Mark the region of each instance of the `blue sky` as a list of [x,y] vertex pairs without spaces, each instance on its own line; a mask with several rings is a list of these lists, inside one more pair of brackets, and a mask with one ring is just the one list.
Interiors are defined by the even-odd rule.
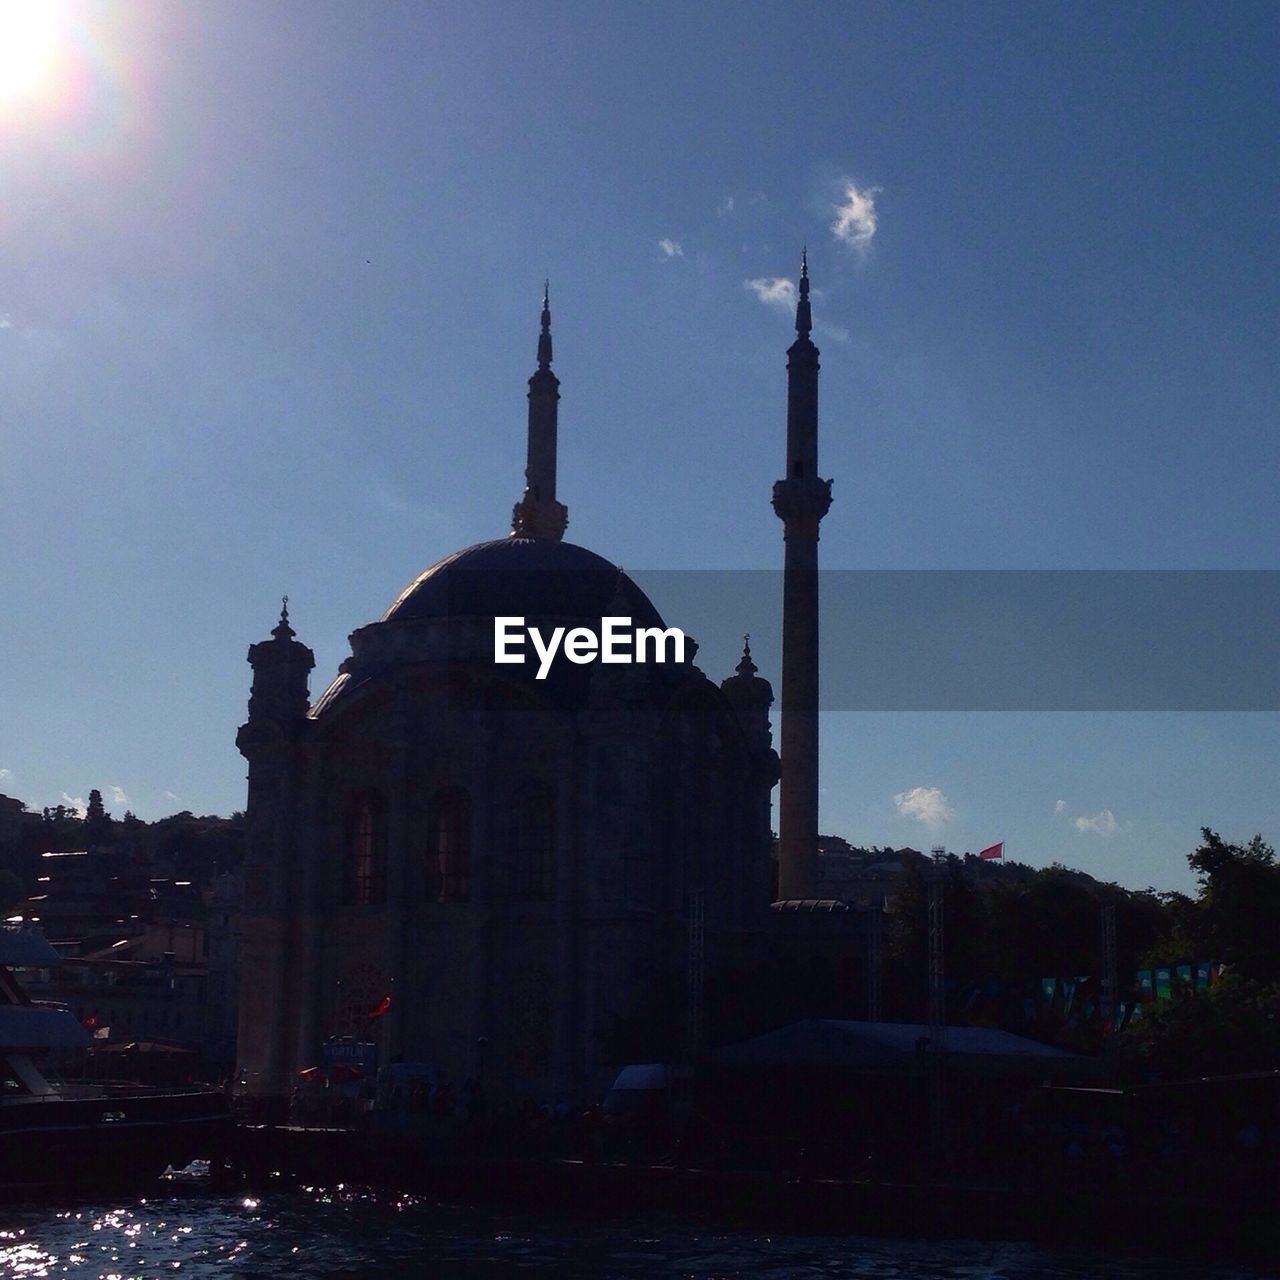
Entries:
[[[769,490],[782,465],[786,286],[808,241],[822,353],[822,470],[835,478],[835,503],[823,527],[823,564],[841,568],[1277,568],[1277,14],[1274,6],[561,4],[100,3],[63,5],[40,66],[0,58],[0,594],[0,788],[38,807],[100,787],[117,813],[242,808],[244,766],[233,745],[248,694],[247,644],[268,634],[284,591],[323,685],[346,651],[347,632],[375,616],[418,569],[452,547],[505,532],[522,482],[525,378],[532,372],[540,282],[550,274],[561,403],[560,495],[570,508],[570,536],[632,569],[774,568],[782,556]],[[1009,715],[833,713],[824,724],[823,826],[859,842],[976,847],[1002,837],[1028,862],[1060,860],[1133,885],[1187,886],[1183,857],[1204,822],[1235,838],[1280,833],[1276,715]]]

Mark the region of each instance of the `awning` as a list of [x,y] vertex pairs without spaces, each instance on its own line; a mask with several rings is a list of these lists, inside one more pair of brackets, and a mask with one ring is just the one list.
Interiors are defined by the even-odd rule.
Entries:
[[20,1049],[33,1050],[80,1047],[90,1043],[91,1035],[69,1011],[38,1006],[4,1005],[0,1007],[0,1049]]

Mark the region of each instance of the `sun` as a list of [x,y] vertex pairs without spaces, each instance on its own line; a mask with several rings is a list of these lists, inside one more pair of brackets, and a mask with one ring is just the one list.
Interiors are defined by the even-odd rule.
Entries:
[[0,0],[0,106],[38,90],[47,77],[59,49],[62,8],[55,0]]

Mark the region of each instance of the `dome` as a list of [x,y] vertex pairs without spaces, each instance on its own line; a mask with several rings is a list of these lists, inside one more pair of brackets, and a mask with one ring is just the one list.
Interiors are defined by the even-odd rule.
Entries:
[[459,617],[523,616],[595,621],[608,614],[630,616],[636,626],[663,626],[662,618],[642,590],[617,567],[595,552],[559,540],[509,537],[481,543],[459,550],[432,564],[406,587],[381,617],[382,622],[413,621]]

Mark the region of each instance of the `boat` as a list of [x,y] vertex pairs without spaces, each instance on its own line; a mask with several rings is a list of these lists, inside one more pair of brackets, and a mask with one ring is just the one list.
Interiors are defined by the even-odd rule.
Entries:
[[157,1087],[112,1082],[60,1081],[51,1064],[86,1051],[93,1039],[67,1008],[34,1002],[20,984],[14,970],[57,966],[63,959],[37,928],[0,926],[0,1192],[39,1191],[143,1184],[158,1179],[168,1167],[180,1169],[197,1159],[218,1159],[231,1131],[230,1107],[224,1091],[209,1086]]

